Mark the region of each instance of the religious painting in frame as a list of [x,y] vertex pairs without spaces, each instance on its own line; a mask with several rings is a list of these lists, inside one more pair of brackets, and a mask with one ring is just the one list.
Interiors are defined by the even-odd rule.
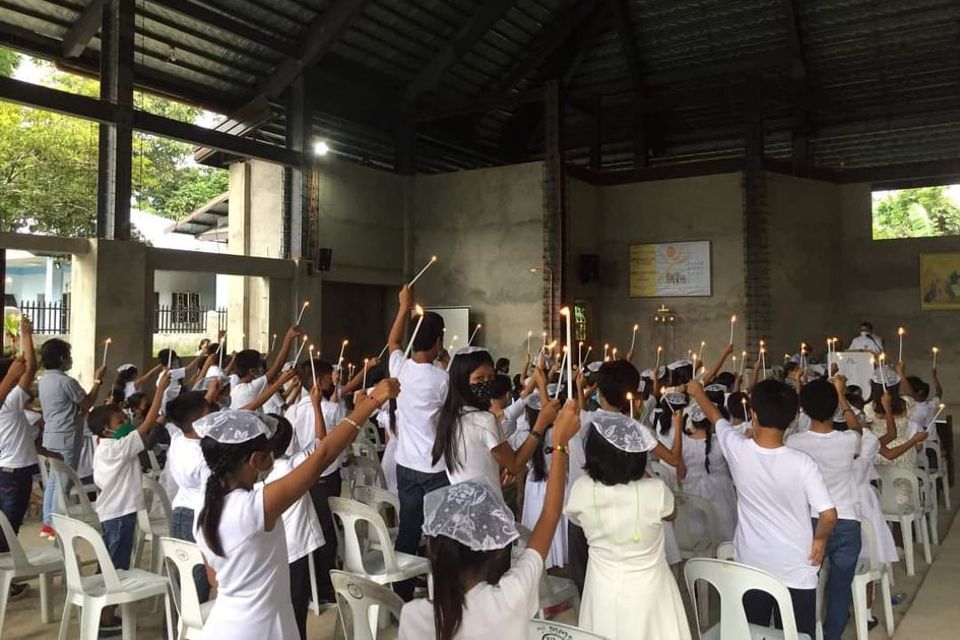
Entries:
[[922,310],[960,310],[960,253],[940,253],[920,254],[920,301]]
[[629,248],[629,296],[635,298],[692,297],[708,297],[712,295],[711,280],[711,246],[709,241],[682,242],[645,244],[631,244]]

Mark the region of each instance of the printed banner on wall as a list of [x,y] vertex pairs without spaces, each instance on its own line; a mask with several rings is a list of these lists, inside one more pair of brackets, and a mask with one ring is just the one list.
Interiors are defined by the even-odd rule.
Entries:
[[920,278],[921,310],[960,310],[960,253],[920,254]]
[[629,292],[630,297],[700,297],[712,295],[711,286],[710,242],[706,241],[630,245],[630,269]]

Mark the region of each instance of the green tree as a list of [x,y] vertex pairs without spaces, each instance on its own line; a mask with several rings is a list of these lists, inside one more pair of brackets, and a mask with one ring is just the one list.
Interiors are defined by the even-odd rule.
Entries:
[[19,56],[11,50],[0,48],[0,76],[7,77],[11,77],[19,62]]
[[873,232],[873,239],[887,239],[955,235],[960,235],[960,207],[951,199],[944,186],[900,190],[874,203]]

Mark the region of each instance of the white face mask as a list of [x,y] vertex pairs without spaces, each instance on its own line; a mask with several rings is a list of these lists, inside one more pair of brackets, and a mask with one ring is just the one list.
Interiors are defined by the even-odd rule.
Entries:
[[860,335],[864,337],[869,337],[870,333],[867,331],[861,330]]

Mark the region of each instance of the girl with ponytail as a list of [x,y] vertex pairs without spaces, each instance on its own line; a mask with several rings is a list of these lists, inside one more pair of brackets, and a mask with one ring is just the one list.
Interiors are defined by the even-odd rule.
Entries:
[[481,638],[500,640],[527,637],[527,625],[539,608],[539,582],[544,569],[544,562],[561,515],[567,468],[567,448],[569,440],[580,428],[576,402],[567,403],[554,424],[554,451],[558,459],[551,467],[543,509],[523,552],[494,587],[487,578],[502,557],[509,556],[511,546],[519,537],[514,517],[504,502],[498,489],[481,480],[470,480],[434,491],[425,496],[423,532],[426,536],[434,585],[432,600],[420,599],[409,602],[402,608],[398,640],[451,640]]
[[276,421],[251,411],[231,410],[211,413],[193,423],[193,429],[201,439],[200,447],[210,471],[205,489],[203,505],[195,526],[196,540],[206,562],[211,581],[217,585],[218,595],[201,634],[202,639],[258,640],[300,637],[292,604],[287,547],[283,526],[276,526],[287,509],[307,493],[324,471],[353,440],[361,427],[375,410],[400,392],[397,380],[382,380],[369,396],[360,396],[354,411],[320,441],[315,450],[294,469],[275,481],[257,485],[258,480],[272,469],[275,447]]

